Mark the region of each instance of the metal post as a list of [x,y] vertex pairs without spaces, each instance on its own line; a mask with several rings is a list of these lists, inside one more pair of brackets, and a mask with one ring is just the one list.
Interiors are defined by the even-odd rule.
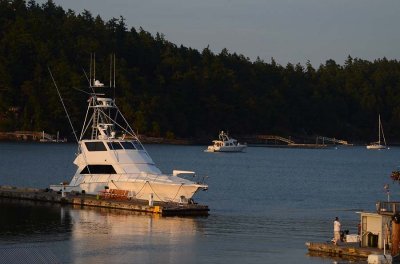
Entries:
[[387,200],[389,204],[390,201],[390,191],[389,184],[385,184],[384,187],[385,190],[387,194]]
[[154,204],[153,197],[153,193],[151,193],[149,199],[149,206],[153,206]]

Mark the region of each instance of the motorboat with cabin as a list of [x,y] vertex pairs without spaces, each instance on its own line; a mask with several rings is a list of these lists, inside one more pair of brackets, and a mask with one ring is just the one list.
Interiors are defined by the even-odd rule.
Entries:
[[204,151],[207,152],[244,152],[248,145],[239,143],[237,140],[229,137],[228,134],[223,131],[221,131],[219,135],[219,139],[217,140],[213,140],[213,145],[208,146],[208,148]]
[[[69,184],[50,185],[50,189],[57,191],[72,192],[70,191],[83,192],[89,194],[97,194],[111,189],[126,190],[130,198],[168,202],[191,203],[192,197],[200,190],[207,190],[209,186],[204,183],[204,178],[197,177],[193,171],[174,170],[170,176],[160,171],[119,109],[114,98],[107,97],[105,93],[100,93],[99,90],[115,89],[115,76],[113,88],[110,80],[110,87],[106,87],[94,78],[90,77],[90,85],[91,92],[88,101],[87,111],[80,136],[78,140],[78,153],[73,163],[78,167]],[[191,179],[183,178],[183,173]]]

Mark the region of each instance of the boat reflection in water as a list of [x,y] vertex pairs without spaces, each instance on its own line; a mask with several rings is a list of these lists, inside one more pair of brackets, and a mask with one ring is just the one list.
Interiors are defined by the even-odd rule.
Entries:
[[176,217],[166,218],[153,215],[103,208],[90,208],[80,209],[80,207],[75,207],[68,210],[73,223],[72,228],[71,245],[71,249],[73,257],[72,261],[76,263],[171,263],[187,263],[191,261],[196,251],[195,243],[198,229],[195,218],[182,218]]
[[196,242],[201,232],[199,228],[203,218],[161,217],[155,215],[112,209],[53,205],[28,201],[21,201],[5,199],[0,199],[0,207],[5,210],[0,219],[0,248],[24,248],[36,252],[40,251],[51,252],[59,262],[64,263],[192,263],[197,251]]

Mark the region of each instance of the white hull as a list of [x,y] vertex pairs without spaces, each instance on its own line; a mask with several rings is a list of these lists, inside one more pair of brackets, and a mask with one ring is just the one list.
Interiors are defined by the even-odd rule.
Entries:
[[220,147],[210,146],[207,148],[206,152],[244,152],[247,147],[247,145],[239,145],[237,146],[224,146]]
[[69,192],[73,191],[80,192],[83,190],[88,194],[92,194],[96,195],[105,190],[105,186],[111,189],[125,190],[129,191],[128,197],[131,198],[145,200],[149,200],[152,194],[154,201],[171,202],[187,202],[187,200],[192,198],[199,189],[204,189],[204,185],[192,184],[187,185],[181,184],[161,183],[145,181],[127,181],[94,182],[82,183],[76,186],[68,185],[50,185],[50,189],[57,191],[64,189],[65,192]]
[[369,145],[365,148],[375,150],[386,149],[386,146],[380,145]]

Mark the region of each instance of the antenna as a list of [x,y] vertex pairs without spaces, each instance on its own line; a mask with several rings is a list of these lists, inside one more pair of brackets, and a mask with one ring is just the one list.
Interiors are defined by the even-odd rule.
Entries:
[[92,83],[92,53],[90,53],[90,69],[89,80],[89,84],[90,88],[92,85],[91,81]]
[[95,85],[96,79],[95,75],[96,71],[96,64],[95,53],[93,53],[93,80]]
[[51,71],[49,66],[48,69],[53,82],[56,89],[61,102],[66,114],[70,125],[73,131],[73,133],[77,142],[78,142],[78,139],[74,128],[69,115],[64,103],[61,95],[57,85]]
[[110,77],[110,85],[109,85],[111,89],[112,85],[112,56],[110,53],[110,73],[109,71]]
[[116,70],[115,65],[116,61],[115,56],[115,52],[113,55],[113,79],[114,95],[114,99],[115,101],[116,87],[115,81],[116,83],[115,72]]
[[116,80],[115,76],[116,66],[115,68],[116,61],[115,52],[113,55],[114,59],[113,63],[114,61],[114,66],[113,64],[114,68],[114,79],[113,77],[114,83],[114,90],[116,87],[115,80]]
[[115,78],[116,72],[116,60],[115,53],[111,54],[110,55],[110,73],[109,71],[110,77],[110,83],[109,87],[112,88],[114,88],[114,100],[115,98],[116,80],[116,76]]

